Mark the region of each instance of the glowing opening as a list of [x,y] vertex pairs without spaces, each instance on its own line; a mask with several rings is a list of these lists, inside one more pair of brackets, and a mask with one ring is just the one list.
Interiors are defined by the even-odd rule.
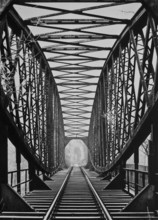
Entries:
[[82,140],[78,139],[74,139],[69,142],[65,148],[65,162],[68,167],[73,166],[85,166],[87,164],[88,160],[88,149],[84,142]]

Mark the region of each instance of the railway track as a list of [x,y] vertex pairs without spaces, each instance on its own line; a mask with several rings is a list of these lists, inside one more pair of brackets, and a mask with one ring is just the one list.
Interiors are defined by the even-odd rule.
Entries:
[[[104,206],[98,195],[82,168],[76,167],[74,167],[71,171],[69,178],[61,194],[58,202],[57,203],[52,215],[53,219],[57,219],[61,220],[66,219],[73,219],[71,220],[80,219],[92,219],[90,220],[99,219],[105,219],[108,214],[108,212],[106,211]],[[110,217],[109,215],[109,219],[111,219]]]
[[132,220],[158,219],[153,212],[149,213],[145,212],[122,212],[122,209],[130,202],[132,198],[126,193],[122,190],[103,190],[106,184],[106,182],[97,177],[91,172],[79,167],[73,167],[68,170],[64,170],[59,172],[53,177],[53,181],[46,182],[50,189],[51,190],[34,190],[28,194],[23,198],[28,205],[32,208],[32,211],[23,212],[21,211],[4,211],[0,213],[0,219],[8,219],[12,220],[16,219],[21,220],[32,220],[36,219],[40,220],[49,220],[56,219],[61,220],[68,219],[72,220],[83,219],[89,219],[94,220],[99,219],[112,220],[117,219],[121,220],[134,219]]

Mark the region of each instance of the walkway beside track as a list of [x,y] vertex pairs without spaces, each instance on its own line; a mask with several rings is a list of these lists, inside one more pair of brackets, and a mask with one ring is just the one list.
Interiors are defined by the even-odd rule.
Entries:
[[0,213],[0,219],[4,219],[13,220],[13,219],[20,220],[32,220],[37,219],[39,220],[44,218],[49,208],[54,200],[55,196],[59,190],[64,180],[66,175],[67,175],[68,169],[67,169],[57,172],[52,178],[52,180],[48,180],[44,182],[49,186],[50,190],[34,190],[29,193],[22,198],[32,209],[33,210],[32,212],[20,211],[12,211],[6,210]]
[[62,220],[67,219],[74,220],[85,219],[97,220],[95,219],[118,220],[125,220],[129,219],[136,220],[158,219],[154,212],[123,212],[122,210],[131,202],[133,198],[124,191],[120,189],[105,189],[109,181],[105,180],[98,176],[95,172],[87,170],[83,168],[78,167],[74,167],[70,169],[61,170],[52,177],[52,180],[46,181],[45,182],[50,189],[46,190],[34,190],[22,198],[32,209],[32,211],[25,211],[27,212],[19,211],[14,211],[8,210],[1,212],[0,219],[17,220],[32,220],[36,219],[40,220],[50,220],[55,219]]
[[86,170],[86,172],[90,179],[94,187],[98,193],[108,211],[110,215],[113,220],[128,220],[126,219],[135,220],[149,220],[153,219],[158,220],[158,216],[153,212],[148,212],[148,210],[145,212],[133,212],[135,211],[128,212],[124,212],[123,210],[134,198],[125,191],[121,189],[106,189],[106,187],[109,183],[109,181],[107,180],[103,180],[102,177],[98,177],[98,175],[93,171]]

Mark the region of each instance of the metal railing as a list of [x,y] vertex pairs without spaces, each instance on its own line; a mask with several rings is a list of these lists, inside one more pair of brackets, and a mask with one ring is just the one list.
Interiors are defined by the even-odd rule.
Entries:
[[13,188],[20,194],[25,194],[29,191],[29,187],[28,183],[32,180],[29,180],[29,174],[28,176],[29,169],[22,169],[19,171],[20,175],[19,173],[20,177],[20,181],[21,180],[23,181],[18,182],[18,177],[17,179],[18,173],[17,169],[16,171],[12,171],[8,172],[8,181],[9,185]]
[[126,190],[130,193],[132,192],[136,194],[148,184],[148,173],[147,171],[135,170],[137,169],[124,168],[125,172],[125,184]]
[[[30,179],[29,174],[29,170],[28,168],[26,169],[22,169],[18,171],[17,170],[11,171],[8,172],[8,183],[13,189],[19,193],[19,194],[24,196],[25,194],[29,192],[30,188],[30,184],[32,181],[32,179]],[[40,173],[36,173],[36,174],[39,178],[43,180],[43,175],[45,174],[38,172]]]

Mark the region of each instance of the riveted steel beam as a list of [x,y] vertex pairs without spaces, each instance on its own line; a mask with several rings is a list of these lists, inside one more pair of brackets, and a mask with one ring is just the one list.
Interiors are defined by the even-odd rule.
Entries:
[[[76,1],[78,0],[49,0],[43,1],[45,0],[26,0],[22,1],[25,3],[26,2],[49,2],[47,3],[51,2],[55,2],[53,3],[58,2],[66,2],[64,3],[69,2],[77,2],[75,3],[82,2],[91,2],[95,3],[93,2],[100,3],[100,2],[103,3],[101,2],[114,3],[112,2],[117,3],[123,3],[121,2],[126,3],[135,3],[139,1],[135,0],[89,0],[91,1],[87,0],[82,0]],[[20,3],[21,5],[21,1],[20,0],[16,0],[16,3]]]
[[87,35],[89,34],[85,35],[82,34],[78,35],[52,35],[45,34],[43,35],[37,35],[39,41],[40,40],[45,40],[45,41],[49,40],[51,43],[51,40],[64,39],[62,40],[69,39],[84,39],[91,40],[96,39],[94,40],[109,39],[117,39],[118,37],[118,35],[103,34],[97,35],[99,34],[93,35],[95,34],[91,35]]

